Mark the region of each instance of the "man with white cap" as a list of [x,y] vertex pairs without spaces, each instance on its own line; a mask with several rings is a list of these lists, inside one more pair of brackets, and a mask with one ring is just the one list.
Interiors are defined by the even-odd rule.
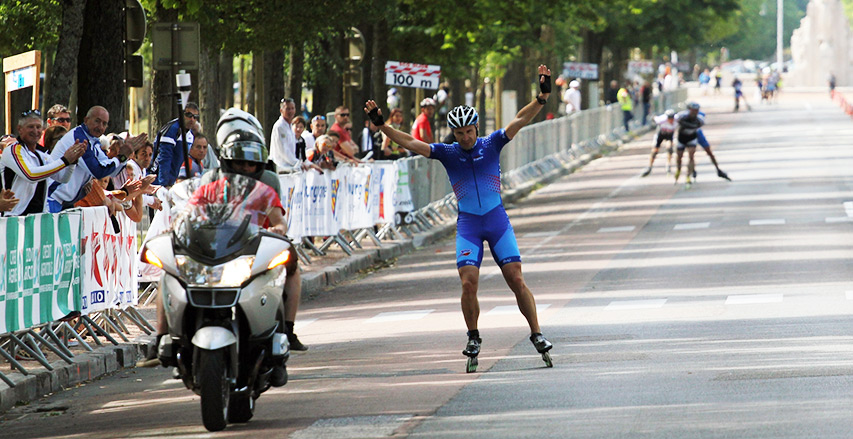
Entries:
[[572,80],[569,85],[569,88],[564,92],[563,97],[563,101],[566,105],[566,114],[570,115],[581,110],[581,94],[579,90],[580,84],[578,80]]

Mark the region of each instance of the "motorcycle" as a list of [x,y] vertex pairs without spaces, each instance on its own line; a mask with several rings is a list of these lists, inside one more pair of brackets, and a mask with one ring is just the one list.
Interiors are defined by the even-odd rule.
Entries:
[[284,366],[289,356],[288,340],[283,331],[283,310],[282,295],[285,277],[285,265],[291,256],[290,243],[284,236],[265,230],[266,210],[275,191],[267,185],[245,176],[220,172],[214,181],[203,185],[197,179],[184,182],[183,193],[192,194],[182,212],[175,217],[170,231],[148,240],[140,252],[141,261],[160,267],[164,273],[158,285],[166,312],[169,334],[161,338],[157,353],[163,366],[175,366],[186,388],[201,396],[202,421],[207,431],[223,430],[228,423],[247,423],[253,416],[256,399],[270,387],[274,368]]

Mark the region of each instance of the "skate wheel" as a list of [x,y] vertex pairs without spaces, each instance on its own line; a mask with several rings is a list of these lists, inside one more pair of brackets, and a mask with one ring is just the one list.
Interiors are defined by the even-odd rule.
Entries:
[[546,365],[546,367],[550,368],[553,367],[553,363],[550,355],[548,352],[544,352],[543,354],[542,352],[542,358]]
[[476,357],[469,357],[467,361],[467,363],[466,372],[469,373],[476,372],[477,367],[478,365],[478,361]]

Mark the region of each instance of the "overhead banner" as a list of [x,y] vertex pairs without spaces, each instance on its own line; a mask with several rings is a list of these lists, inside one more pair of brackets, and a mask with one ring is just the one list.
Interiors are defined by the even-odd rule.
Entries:
[[440,84],[441,67],[438,65],[432,65],[407,63],[396,61],[387,61],[385,67],[386,85],[428,89],[438,89]]
[[13,332],[57,320],[77,309],[79,302],[79,277],[80,267],[78,261],[79,223],[79,212],[70,211],[59,215],[45,214],[0,218],[0,274],[0,333]]
[[138,266],[136,235],[136,224],[124,215],[117,215],[111,220],[106,207],[82,208],[81,248],[83,270],[81,274],[81,312],[85,314],[110,309],[121,309],[138,304],[137,276]]
[[655,72],[654,65],[653,61],[645,60],[640,60],[636,61],[628,61],[628,72],[636,74],[650,74]]

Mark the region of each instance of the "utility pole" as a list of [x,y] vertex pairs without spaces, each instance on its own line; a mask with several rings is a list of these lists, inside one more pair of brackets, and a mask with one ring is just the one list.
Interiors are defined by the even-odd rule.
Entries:
[[777,0],[777,71],[782,74],[783,68],[783,4],[783,0]]

